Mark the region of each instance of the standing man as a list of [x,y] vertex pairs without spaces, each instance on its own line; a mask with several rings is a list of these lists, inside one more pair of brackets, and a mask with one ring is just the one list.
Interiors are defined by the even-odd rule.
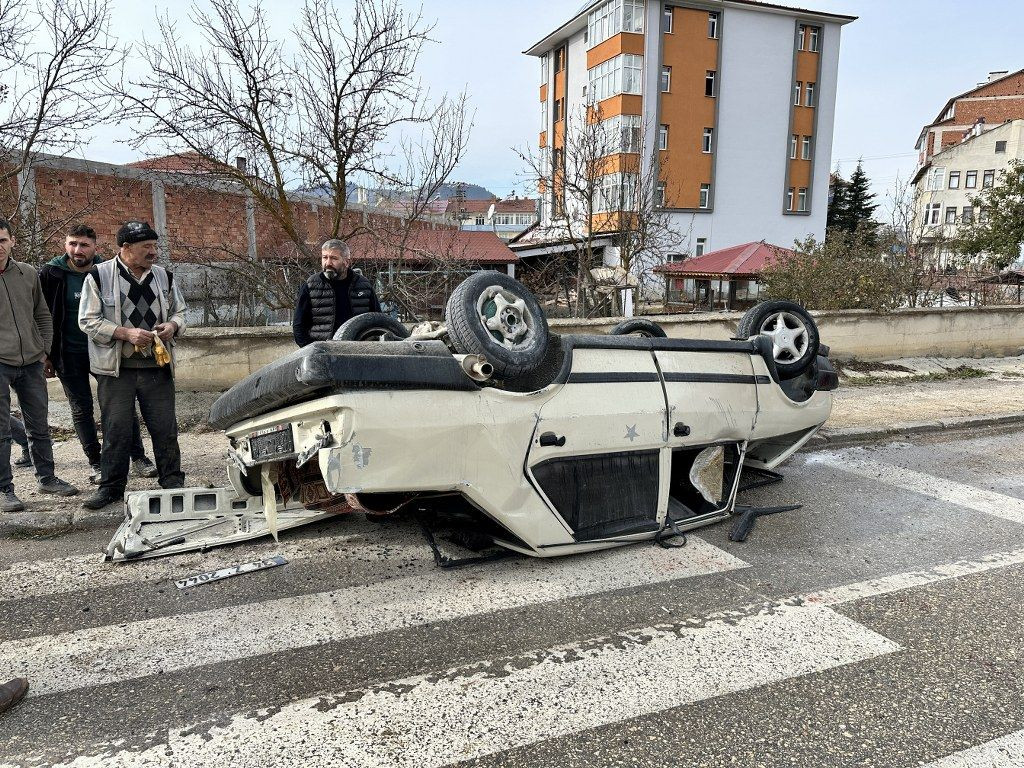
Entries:
[[351,269],[351,257],[349,245],[339,240],[331,239],[323,244],[321,254],[322,270],[311,275],[300,287],[297,298],[293,326],[293,336],[298,346],[303,347],[315,341],[330,340],[338,328],[353,316],[368,312],[381,312],[380,304],[371,284],[366,278]]
[[[185,303],[171,272],[156,264],[158,234],[146,221],[128,221],[117,232],[118,257],[97,265],[85,278],[79,312],[79,324],[87,336],[91,372],[97,377],[103,432],[100,488],[83,503],[86,508],[97,509],[122,500],[128,477],[132,436],[131,419],[137,399],[152,440],[161,488],[182,488],[185,478],[181,470],[175,404],[173,339],[185,330]],[[170,354],[170,364],[160,365],[154,353],[154,341],[158,336]]]
[[10,224],[0,218],[0,414],[4,414],[0,421],[0,512],[22,511],[25,507],[15,493],[10,462],[11,443],[10,404],[12,387],[17,394],[28,435],[31,456],[37,478],[37,487],[41,492],[69,496],[78,494],[77,488],[55,477],[53,454],[48,422],[48,395],[43,369],[52,334],[52,321],[44,300],[36,271],[29,265],[14,261],[10,255],[15,243]]
[[[55,374],[60,380],[68,400],[76,433],[92,470],[90,481],[98,483],[101,477],[101,450],[94,415],[87,338],[78,323],[79,308],[83,284],[88,272],[103,259],[96,254],[96,233],[92,228],[80,224],[69,230],[65,238],[65,255],[56,257],[40,269],[40,279],[44,296],[53,320],[53,338],[45,373],[49,378]],[[156,477],[157,469],[146,456],[137,415],[133,407],[130,455],[133,470],[142,477]]]

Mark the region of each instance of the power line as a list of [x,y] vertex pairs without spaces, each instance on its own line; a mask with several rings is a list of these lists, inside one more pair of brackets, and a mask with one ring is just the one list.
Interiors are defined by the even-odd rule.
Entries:
[[873,156],[853,158],[839,159],[835,160],[834,163],[847,163],[898,158],[905,157],[917,156],[918,152],[910,152],[908,153],[903,153],[879,156]]

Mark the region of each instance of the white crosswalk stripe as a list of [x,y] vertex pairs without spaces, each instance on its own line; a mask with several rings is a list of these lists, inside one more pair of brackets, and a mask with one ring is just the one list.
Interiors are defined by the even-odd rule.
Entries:
[[693,536],[688,547],[672,550],[641,546],[551,560],[519,559],[456,571],[433,570],[362,586],[199,612],[0,643],[0,679],[20,673],[33,679],[32,695],[52,693],[284,651],[393,630],[581,596],[742,568],[747,563]]
[[948,756],[927,764],[921,768],[1019,768],[1024,765],[1024,731],[1018,731],[1002,737]]
[[850,449],[841,451],[816,453],[809,456],[805,460],[808,465],[825,464],[845,472],[863,477],[1013,522],[1024,523],[1024,500],[933,475],[873,460],[867,457],[863,449]]
[[900,646],[827,608],[775,605],[754,615],[713,617],[698,623],[645,628],[618,635],[429,675],[405,679],[335,697],[318,697],[287,705],[277,712],[235,716],[226,727],[172,729],[168,743],[139,753],[108,751],[73,762],[69,766],[214,765],[228,754],[233,765],[278,766],[283,755],[297,765],[430,768],[496,753],[535,742],[890,653]]

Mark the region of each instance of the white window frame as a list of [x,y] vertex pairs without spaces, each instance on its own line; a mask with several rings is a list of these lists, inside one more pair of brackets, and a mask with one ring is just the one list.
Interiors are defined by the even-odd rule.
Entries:
[[714,143],[714,128],[710,127],[706,127],[703,129],[702,144],[702,153],[709,154],[713,153]]
[[935,166],[928,173],[926,181],[926,187],[927,191],[939,191],[944,188],[946,167],[942,166]]
[[[705,85],[705,97],[715,98],[717,95],[717,70],[706,70]],[[710,93],[708,93],[709,89],[710,84]]]
[[594,209],[595,213],[615,212],[635,209],[635,200],[636,174],[616,172],[599,177],[596,182]]
[[810,107],[816,107],[816,83],[812,82],[808,82],[805,86],[805,106]]
[[541,84],[547,84],[549,80],[549,54],[545,53],[541,55],[541,72],[542,76],[541,80]]
[[669,126],[665,124],[659,125],[658,142],[658,148],[663,151],[668,149],[668,142]]
[[707,209],[710,207],[711,185],[709,184],[700,184],[699,203],[698,207],[701,209]]
[[795,197],[795,187],[791,187],[787,189],[786,201],[786,205],[785,210],[789,212],[793,210],[794,201]]
[[800,156],[802,160],[810,160],[812,156],[812,136],[803,136],[801,142],[801,151]]
[[696,243],[695,252],[695,256],[701,256],[707,252],[707,237],[697,238]]
[[642,146],[642,117],[638,115],[617,115],[600,122],[600,128],[606,133],[600,138],[601,149],[609,154],[632,153],[640,153]]
[[586,33],[586,37],[588,48],[592,48],[604,41],[622,32],[643,33],[643,21],[645,5],[645,0],[607,0],[588,14],[588,23]]
[[662,32],[668,34],[673,34],[673,8],[667,5],[663,7],[662,22]]
[[808,212],[808,188],[799,188],[797,192],[797,212]]
[[589,90],[591,103],[596,103],[620,94],[642,94],[643,56],[630,54],[622,54],[599,64],[588,71],[589,79]]
[[798,51],[801,51],[805,50],[805,39],[806,25],[800,24],[797,28],[797,37],[796,42]]
[[820,48],[820,27],[811,26],[809,29],[809,38],[807,50],[811,52],[819,52]]
[[938,225],[941,211],[941,204],[937,202],[926,205],[925,211],[925,225],[932,225],[930,226]]
[[802,81],[796,81],[795,85],[794,94],[794,105],[797,106],[801,105]]
[[720,17],[719,13],[715,11],[710,11],[708,18],[708,39],[718,39],[719,35],[719,23]]
[[662,66],[659,83],[660,91],[664,93],[671,92],[672,66]]
[[791,134],[790,151],[790,159],[796,159],[798,146],[799,138],[798,134]]
[[659,181],[656,186],[654,203],[655,207],[662,208],[666,207],[666,199],[667,183],[663,181]]

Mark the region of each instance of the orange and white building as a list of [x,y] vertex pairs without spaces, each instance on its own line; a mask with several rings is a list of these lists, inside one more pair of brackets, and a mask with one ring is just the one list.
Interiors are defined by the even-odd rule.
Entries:
[[[602,187],[614,191],[623,184],[623,174],[634,172],[657,187],[651,196],[672,215],[674,228],[683,233],[679,253],[697,254],[753,241],[789,243],[810,233],[822,238],[825,229],[841,28],[855,17],[745,0],[593,0],[524,53],[540,59],[541,145],[546,151],[550,181],[542,191],[541,225],[554,228],[573,206],[559,186],[558,162],[565,149],[567,116],[585,114],[589,107],[622,136],[621,157],[605,166],[611,170]],[[605,263],[614,263],[614,248],[605,253]]]

